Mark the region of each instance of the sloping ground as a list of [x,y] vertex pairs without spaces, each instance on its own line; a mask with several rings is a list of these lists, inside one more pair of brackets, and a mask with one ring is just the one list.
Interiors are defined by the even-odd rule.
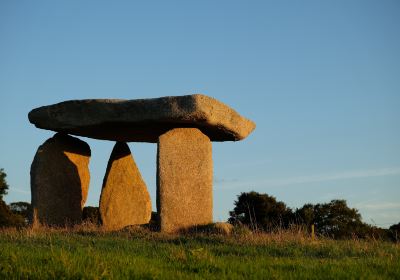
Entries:
[[101,279],[269,279],[400,279],[400,248],[399,244],[376,241],[359,241],[355,240],[345,241],[321,240],[313,241],[306,237],[293,233],[283,233],[272,235],[236,235],[229,237],[210,235],[191,235],[183,236],[165,235],[144,231],[124,231],[116,233],[105,233],[97,231],[79,230],[71,232],[64,230],[46,232],[2,230],[0,234],[0,279]]

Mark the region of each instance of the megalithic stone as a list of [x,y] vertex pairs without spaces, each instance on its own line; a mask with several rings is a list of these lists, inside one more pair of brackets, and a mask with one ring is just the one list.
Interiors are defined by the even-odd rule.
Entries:
[[212,146],[209,138],[196,128],[177,128],[169,131],[159,137],[157,159],[157,206],[159,214],[161,231],[166,232],[177,232],[196,225],[208,224],[212,222],[212,180],[213,176],[212,151]]
[[51,226],[69,226],[81,222],[82,216],[82,210],[86,200],[89,186],[90,176],[88,165],[91,153],[90,148],[87,143],[74,137],[64,134],[57,133],[56,135],[49,139],[42,145],[38,149],[31,166],[31,178],[32,214],[31,221],[33,225],[43,224]]
[[255,128],[255,123],[243,117],[230,107],[215,99],[201,94],[180,96],[169,96],[160,98],[127,100],[105,99],[72,100],[37,108],[31,111],[28,116],[31,123],[40,128],[98,139],[126,142],[144,142],[157,143],[159,136],[175,128],[198,128],[213,141],[237,141],[246,138]]
[[[158,143],[157,172],[157,206],[160,218],[161,230],[171,232],[198,224],[204,224],[212,221],[212,168],[211,141],[239,141],[245,139],[256,127],[255,123],[239,114],[235,110],[223,103],[211,97],[200,94],[179,96],[167,96],[158,98],[126,100],[110,99],[99,99],[71,100],[34,109],[28,114],[29,121],[39,128],[97,139],[109,140],[123,142],[141,142]],[[101,198],[103,223],[111,225],[113,219],[116,229],[127,222],[118,224],[112,214],[107,216],[106,212],[117,213],[123,212],[119,207],[128,207],[130,212],[133,208],[126,206],[133,203],[137,204],[136,198],[126,204],[127,198],[117,198],[111,193],[117,189],[117,193],[131,197],[130,191],[126,191],[124,187],[126,182],[131,182],[130,178],[141,178],[135,164],[129,163],[121,164],[121,167],[114,167],[114,163],[119,166],[120,158],[110,160],[103,186],[104,193]],[[117,184],[112,183],[114,176],[116,182],[121,181],[119,188],[106,186]],[[128,165],[134,166],[134,171],[126,171]],[[124,206],[120,206],[117,201],[123,201]],[[110,205],[117,205],[115,212]],[[142,207],[137,207],[136,211],[141,211]],[[122,174],[119,170],[125,170]]]
[[107,230],[118,230],[130,225],[136,225],[148,223],[151,217],[151,200],[145,182],[144,182],[132,156],[131,152],[127,144],[123,142],[117,142],[114,147],[109,160],[106,173],[104,178],[100,200],[100,214],[103,227]]

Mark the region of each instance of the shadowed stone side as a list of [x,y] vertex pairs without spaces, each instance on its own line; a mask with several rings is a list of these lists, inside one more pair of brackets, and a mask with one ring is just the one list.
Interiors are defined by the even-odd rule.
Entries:
[[104,178],[100,201],[100,213],[103,226],[106,230],[118,230],[130,225],[136,225],[148,223],[151,217],[151,200],[145,184],[137,167],[127,144],[122,142],[117,142],[114,147],[109,160],[105,177]]
[[212,222],[212,178],[213,174],[212,161],[212,147],[210,139],[198,129],[194,128],[176,128],[160,136],[158,143],[157,166],[157,204],[160,220],[160,229],[164,232],[176,232],[195,225],[200,225],[207,224]]
[[33,214],[31,218],[33,225],[43,224],[53,226],[69,226],[81,222],[82,216],[82,209],[86,200],[89,186],[90,176],[88,166],[91,153],[90,148],[87,143],[71,136],[58,133],[55,136],[49,139],[42,145],[38,149],[31,166],[31,189]]

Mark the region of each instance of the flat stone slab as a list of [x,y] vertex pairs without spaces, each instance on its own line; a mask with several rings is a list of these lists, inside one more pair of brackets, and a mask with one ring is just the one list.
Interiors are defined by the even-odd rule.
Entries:
[[28,115],[29,121],[39,128],[76,135],[98,139],[126,142],[144,142],[157,143],[159,136],[174,128],[198,128],[213,141],[237,141],[246,138],[255,128],[255,123],[243,117],[230,107],[215,99],[201,94],[193,94],[195,95],[176,96],[147,99],[124,100],[116,99],[92,99],[67,101],[34,109]]

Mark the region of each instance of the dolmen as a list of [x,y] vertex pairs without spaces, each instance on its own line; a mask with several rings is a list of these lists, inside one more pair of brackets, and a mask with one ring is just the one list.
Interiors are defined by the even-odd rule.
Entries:
[[28,115],[29,121],[39,128],[55,131],[55,135],[39,147],[32,163],[31,169],[32,223],[53,226],[70,226],[81,222],[83,209],[87,196],[90,181],[89,162],[91,151],[88,144],[72,135],[116,142],[109,159],[103,182],[99,205],[102,226],[107,230],[118,230],[130,225],[139,225],[148,223],[151,217],[151,203],[150,196],[127,142],[140,142],[157,143],[157,191],[156,199],[159,227],[162,232],[177,232],[194,226],[212,223],[212,186],[213,180],[212,141],[238,141],[247,137],[255,128],[255,123],[241,116],[231,108],[215,99],[201,94],[132,100],[103,99],[72,100],[33,109]]

